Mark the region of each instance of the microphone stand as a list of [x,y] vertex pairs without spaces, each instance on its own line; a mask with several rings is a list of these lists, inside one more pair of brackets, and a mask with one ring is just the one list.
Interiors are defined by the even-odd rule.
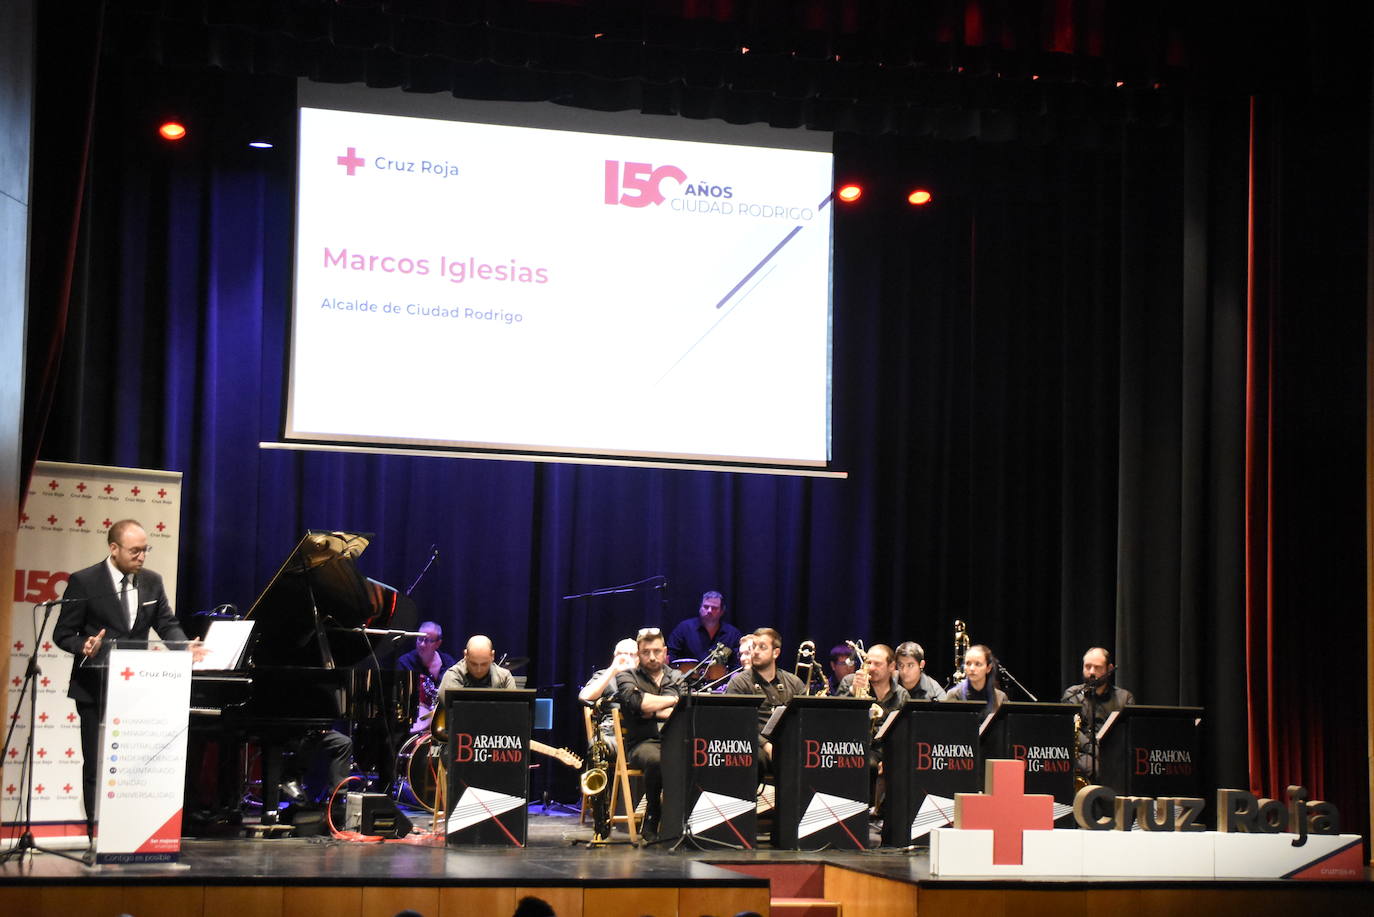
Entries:
[[431,546],[431,555],[427,563],[414,580],[406,590],[405,595],[409,597],[439,557],[439,551],[436,544]]
[[[28,695],[29,719],[30,726],[26,742],[21,777],[24,799],[22,823],[24,830],[9,850],[0,855],[0,864],[5,864],[14,859],[22,859],[27,852],[34,851],[52,854],[91,866],[90,851],[77,855],[41,846],[36,842],[32,830],[32,809],[34,786],[34,736],[36,720],[36,693],[35,684],[42,673],[37,660],[53,607],[57,602],[51,601],[43,604],[44,612],[42,621],[36,632],[33,650],[29,658],[16,707],[23,704],[26,691]],[[11,740],[18,721],[17,717],[11,721],[3,747],[12,748]]]
[[1028,689],[999,661],[997,665],[999,676],[1004,676],[1028,697],[1032,702],[1038,702],[1039,699]]
[[565,601],[616,594],[635,592],[646,586],[650,588],[663,589],[667,582],[666,576],[659,574],[641,580],[621,585],[598,588],[586,592],[566,595],[562,597]]

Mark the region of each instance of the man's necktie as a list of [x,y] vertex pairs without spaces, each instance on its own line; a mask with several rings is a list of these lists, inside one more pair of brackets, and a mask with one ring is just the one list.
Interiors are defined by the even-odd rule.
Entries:
[[127,624],[127,629],[131,632],[133,628],[136,615],[136,606],[130,603],[129,598],[130,587],[132,586],[129,575],[125,574],[121,581],[121,593],[120,591],[121,604],[126,616]]

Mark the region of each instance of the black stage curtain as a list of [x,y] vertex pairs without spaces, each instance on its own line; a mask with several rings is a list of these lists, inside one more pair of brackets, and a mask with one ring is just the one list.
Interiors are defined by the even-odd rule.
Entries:
[[[838,134],[837,171],[873,179],[866,204],[836,213],[834,459],[848,481],[397,457],[309,455],[259,451],[279,430],[288,301],[292,163],[286,146],[258,159],[207,130],[177,149],[154,146],[142,115],[169,85],[207,111],[252,104],[290,111],[292,84],[282,77],[158,72],[113,62],[103,74],[94,158],[55,408],[48,422],[44,458],[177,469],[186,473],[179,603],[182,614],[229,600],[245,607],[307,526],[378,533],[362,568],[403,588],[438,544],[442,559],[414,595],[424,616],[444,623],[451,651],[471,632],[490,633],[499,650],[532,657],[531,679],[556,697],[561,740],[578,734],[571,694],[622,635],[691,614],[701,589],[721,588],[737,625],[778,627],[788,662],[798,640],[923,641],[937,678],[949,674],[951,621],[962,618],[1041,699],[1056,699],[1089,644],[1116,648],[1122,682],[1144,702],[1205,704],[1211,783],[1267,789],[1284,780],[1322,787],[1355,828],[1363,816],[1362,615],[1362,487],[1363,257],[1349,223],[1320,216],[1336,197],[1363,212],[1365,123],[1330,128],[1354,148],[1342,159],[1324,161],[1296,124],[1269,147],[1272,171],[1328,168],[1310,199],[1293,190],[1273,210],[1267,263],[1292,263],[1297,273],[1270,284],[1259,307],[1247,292],[1249,104],[1194,97],[1178,119],[1117,122],[1083,137],[1001,143]],[[561,595],[664,573],[667,590],[572,602]],[[1325,645],[1331,637],[1350,649],[1339,674],[1281,654]],[[935,201],[921,211],[883,201],[910,176],[935,189]],[[1324,758],[1273,755],[1300,725],[1331,749]],[[1301,306],[1307,270],[1333,251],[1320,308]],[[340,398],[388,368],[339,367]],[[1257,713],[1257,667],[1283,707]],[[1315,595],[1340,618],[1318,630],[1306,603]],[[1259,609],[1275,614],[1268,645],[1254,643]],[[1263,451],[1267,486],[1256,491],[1255,459]],[[1257,605],[1256,580],[1274,585]]]

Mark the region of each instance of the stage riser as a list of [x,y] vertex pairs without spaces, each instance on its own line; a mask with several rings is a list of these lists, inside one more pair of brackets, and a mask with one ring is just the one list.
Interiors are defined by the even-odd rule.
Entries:
[[28,917],[113,917],[124,913],[136,917],[289,917],[391,917],[407,907],[427,917],[502,917],[513,912],[520,897],[533,894],[549,902],[560,917],[699,917],[703,914],[732,914],[749,910],[768,916],[769,894],[767,888],[659,887],[582,888],[578,887],[466,887],[214,886],[102,885],[92,886],[0,887],[0,914]]

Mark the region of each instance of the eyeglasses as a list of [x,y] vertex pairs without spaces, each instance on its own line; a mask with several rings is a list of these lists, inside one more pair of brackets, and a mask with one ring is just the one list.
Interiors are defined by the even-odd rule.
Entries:
[[122,550],[135,557],[147,555],[153,550],[153,546],[147,546],[132,548],[125,548],[121,547]]
[[658,637],[662,635],[661,629],[656,627],[646,627],[640,629],[637,634],[637,639],[641,639],[653,637]]
[[417,638],[417,642],[429,644],[430,643],[439,643],[442,638],[437,636],[421,636]]

